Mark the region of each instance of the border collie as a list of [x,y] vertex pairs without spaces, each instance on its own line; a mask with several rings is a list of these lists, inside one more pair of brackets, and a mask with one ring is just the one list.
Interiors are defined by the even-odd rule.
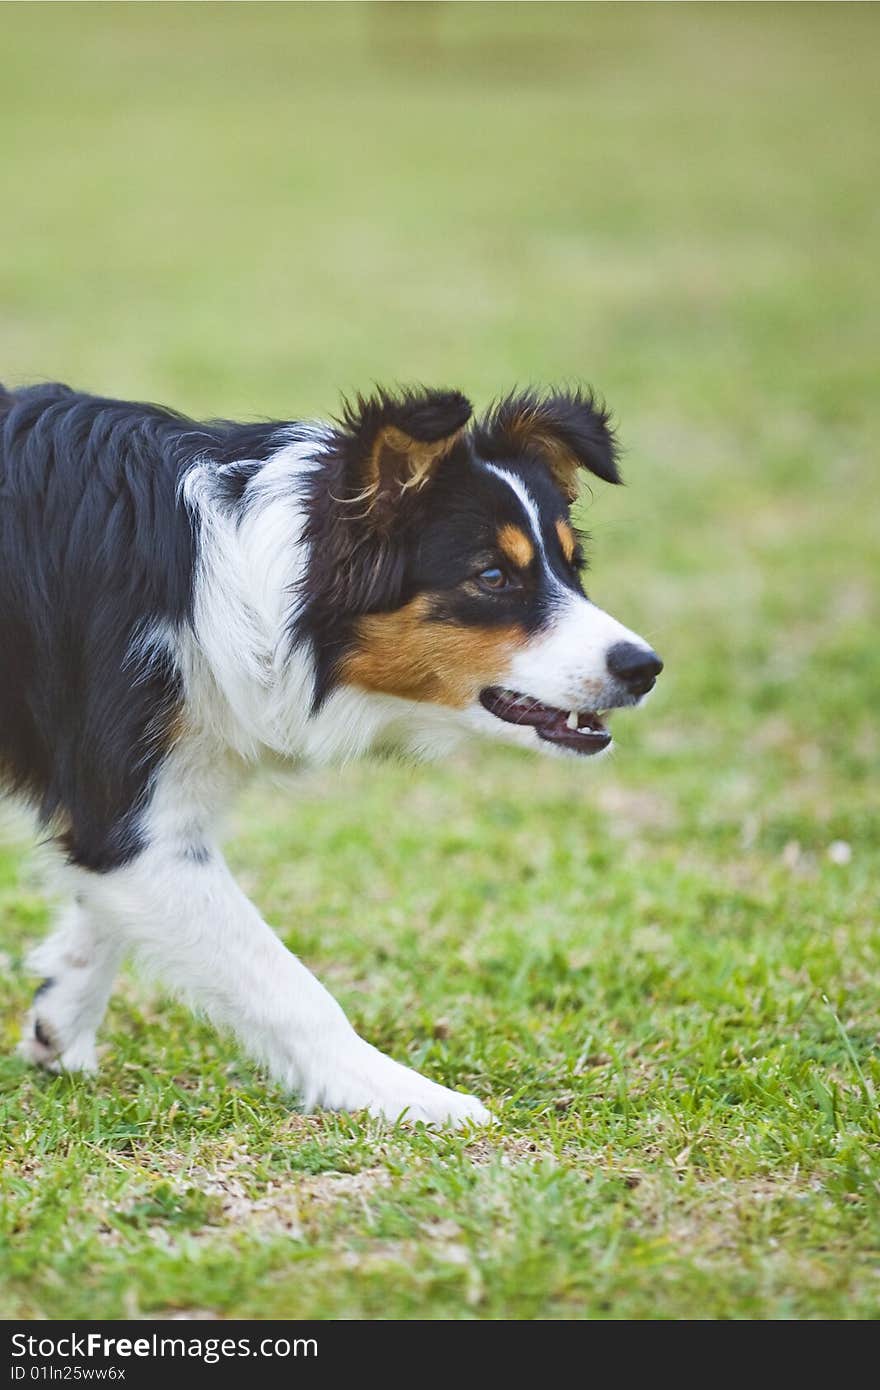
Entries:
[[588,392],[513,393],[477,421],[461,393],[421,389],[355,399],[335,423],[197,423],[163,408],[89,396],[54,383],[0,393],[0,775],[5,789],[28,799],[63,859],[71,893],[57,929],[34,953],[31,964],[42,976],[20,1049],[28,1059],[54,1069],[89,1071],[96,1066],[95,1040],[121,959],[130,950],[218,1026],[233,1030],[250,1055],[306,1105],[450,1125],[491,1119],[478,1098],[441,1087],[379,1052],[355,1032],[335,1001],[266,924],[234,882],[213,837],[217,814],[247,767],[265,753],[320,766],[390,746],[417,757],[440,756],[472,733],[569,758],[597,755],[612,742],[601,712],[642,701],[663,665],[647,643],[588,601],[581,587],[583,544],[568,515],[583,469],[612,484],[620,481],[607,414]]

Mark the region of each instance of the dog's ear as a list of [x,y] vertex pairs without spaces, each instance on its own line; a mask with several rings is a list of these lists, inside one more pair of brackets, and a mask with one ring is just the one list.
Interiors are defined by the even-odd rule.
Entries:
[[372,396],[345,402],[338,445],[345,461],[346,499],[365,517],[384,529],[405,495],[419,490],[429,481],[444,458],[456,447],[473,412],[470,402],[458,391],[407,390],[394,394],[381,389]]
[[547,467],[570,503],[577,498],[579,469],[586,469],[607,482],[616,484],[622,481],[617,464],[617,451],[608,411],[587,391],[560,391],[541,396],[532,389],[513,393],[492,406],[474,430],[474,442],[478,455],[489,460],[511,459],[524,455],[537,456]]

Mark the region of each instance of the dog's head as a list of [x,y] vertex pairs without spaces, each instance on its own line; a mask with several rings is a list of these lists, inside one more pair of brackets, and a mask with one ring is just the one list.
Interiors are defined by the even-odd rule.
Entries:
[[653,686],[663,664],[646,642],[591,603],[582,590],[583,548],[569,513],[584,471],[612,484],[620,481],[608,416],[587,392],[511,394],[474,424],[469,402],[458,392],[420,391],[392,396],[384,391],[350,405],[328,443],[322,467],[311,474],[307,538],[312,546],[302,612],[316,652],[316,707],[336,688],[345,686],[451,711],[473,729],[537,748],[589,755],[603,751],[612,741],[600,715],[615,707],[638,704]]

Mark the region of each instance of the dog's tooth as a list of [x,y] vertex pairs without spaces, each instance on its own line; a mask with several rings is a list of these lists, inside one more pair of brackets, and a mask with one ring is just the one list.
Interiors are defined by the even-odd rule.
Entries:
[[574,731],[578,729],[578,716],[577,711],[573,710],[568,715],[566,722],[568,728]]

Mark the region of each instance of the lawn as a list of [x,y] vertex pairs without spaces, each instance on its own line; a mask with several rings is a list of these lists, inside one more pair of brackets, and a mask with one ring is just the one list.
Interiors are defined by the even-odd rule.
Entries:
[[229,822],[229,861],[272,924],[332,989],[366,1037],[440,1081],[480,1093],[500,1116],[495,1134],[449,1135],[299,1111],[222,1040],[134,973],[121,980],[102,1037],[102,1071],[95,1081],[34,1074],[13,1053],[31,988],[23,957],[51,919],[43,861],[12,816],[0,841],[0,1270],[0,1316],[79,1317],[197,1312],[250,1317],[872,1318],[880,1306],[880,1085],[877,556],[878,240],[876,6],[4,5],[0,113],[0,380],[52,378],[215,416],[330,413],[341,390],[397,379],[461,386],[480,404],[516,381],[588,379],[607,395],[621,427],[628,487],[585,496],[580,519],[592,534],[590,593],[658,646],[668,667],[647,709],[616,718],[617,754],[593,767],[477,749],[433,769],[370,765],[254,782]]

